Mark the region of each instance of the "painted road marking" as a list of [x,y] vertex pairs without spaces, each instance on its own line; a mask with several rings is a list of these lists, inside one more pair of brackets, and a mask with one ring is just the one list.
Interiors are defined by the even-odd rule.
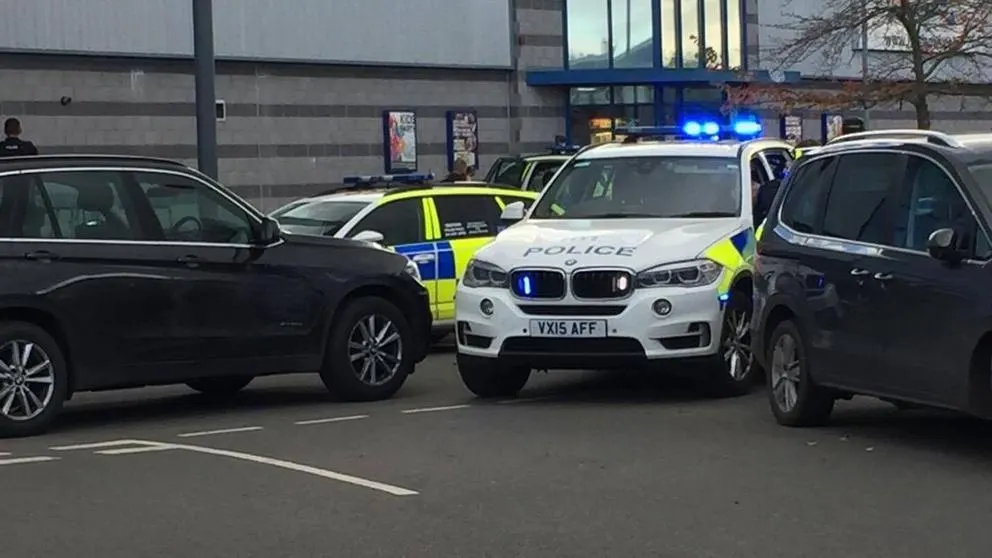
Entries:
[[295,425],[310,425],[340,422],[357,420],[369,418],[369,415],[355,415],[353,416],[347,416],[328,418],[306,420],[294,422]]
[[55,446],[48,448],[54,451],[71,451],[89,449],[95,449],[134,445],[146,445],[149,443],[139,440],[131,440],[125,439],[123,440],[118,440],[102,442],[60,446]]
[[10,456],[12,454],[9,452],[0,452],[0,457]]
[[248,426],[250,427],[245,427],[225,429],[205,431],[193,432],[179,434],[178,437],[185,438],[235,433],[248,432],[261,430],[264,428],[260,426]]
[[471,406],[467,404],[463,404],[461,405],[453,405],[449,406],[433,407],[409,409],[401,411],[404,414],[411,414],[432,412],[436,412],[468,408]]
[[175,449],[170,447],[151,445],[146,445],[148,446],[100,450],[93,453],[104,455],[124,455],[142,453],[163,451]]
[[8,459],[0,459],[0,466],[7,465],[26,464],[33,463],[48,462],[60,459],[56,457],[40,456],[37,457],[12,458]]
[[[290,461],[241,452],[196,445],[180,444],[143,440],[116,440],[112,441],[52,447],[55,451],[66,451],[88,449],[95,449],[97,454],[108,455],[123,455],[157,451],[180,450],[235,459],[290,470],[366,488],[397,496],[405,496],[418,495],[418,492],[401,487],[342,473]],[[55,460],[59,458],[49,457],[0,460],[0,465],[17,462],[24,463]],[[256,430],[261,427],[251,427]]]

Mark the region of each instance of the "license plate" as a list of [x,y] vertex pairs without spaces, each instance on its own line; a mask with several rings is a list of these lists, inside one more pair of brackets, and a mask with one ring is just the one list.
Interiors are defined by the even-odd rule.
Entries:
[[530,336],[535,337],[570,338],[599,338],[606,337],[606,320],[530,320]]

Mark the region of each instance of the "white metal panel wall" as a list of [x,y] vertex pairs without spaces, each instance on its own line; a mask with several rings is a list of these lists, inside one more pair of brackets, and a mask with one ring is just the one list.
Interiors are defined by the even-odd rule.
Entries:
[[[216,53],[218,57],[379,64],[398,64],[505,68],[511,66],[509,0],[214,0]],[[192,54],[191,0],[0,0],[0,49],[88,53],[187,56]]]

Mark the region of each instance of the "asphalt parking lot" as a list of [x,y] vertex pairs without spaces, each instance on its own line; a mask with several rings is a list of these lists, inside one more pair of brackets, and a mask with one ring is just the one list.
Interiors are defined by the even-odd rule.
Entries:
[[432,355],[395,400],[365,405],[329,402],[315,377],[263,378],[230,403],[210,402],[180,387],[77,396],[57,430],[37,438],[0,441],[0,520],[4,558],[177,556],[300,557],[777,557],[985,557],[992,549],[992,426],[970,419],[928,411],[899,412],[884,404],[863,400],[840,405],[832,426],[808,431],[774,426],[762,393],[734,400],[706,400],[674,381],[596,373],[554,373],[537,377],[518,401],[482,403],[474,402],[458,381],[450,352]]

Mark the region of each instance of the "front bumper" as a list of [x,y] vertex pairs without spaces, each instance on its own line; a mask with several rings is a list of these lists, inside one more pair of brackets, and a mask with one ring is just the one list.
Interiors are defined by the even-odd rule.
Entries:
[[[468,356],[497,359],[510,365],[549,369],[626,369],[666,360],[706,357],[717,353],[723,321],[723,305],[718,294],[717,285],[694,288],[661,288],[638,290],[625,300],[594,302],[576,300],[570,296],[558,301],[523,300],[502,289],[459,287],[456,294],[456,335],[458,352]],[[540,320],[571,320],[598,321],[597,329],[605,323],[605,337],[539,337],[532,333],[532,322]],[[656,315],[652,305],[660,298],[671,303],[671,312],[665,316]],[[493,311],[488,316],[481,308],[485,299],[491,301]]]

